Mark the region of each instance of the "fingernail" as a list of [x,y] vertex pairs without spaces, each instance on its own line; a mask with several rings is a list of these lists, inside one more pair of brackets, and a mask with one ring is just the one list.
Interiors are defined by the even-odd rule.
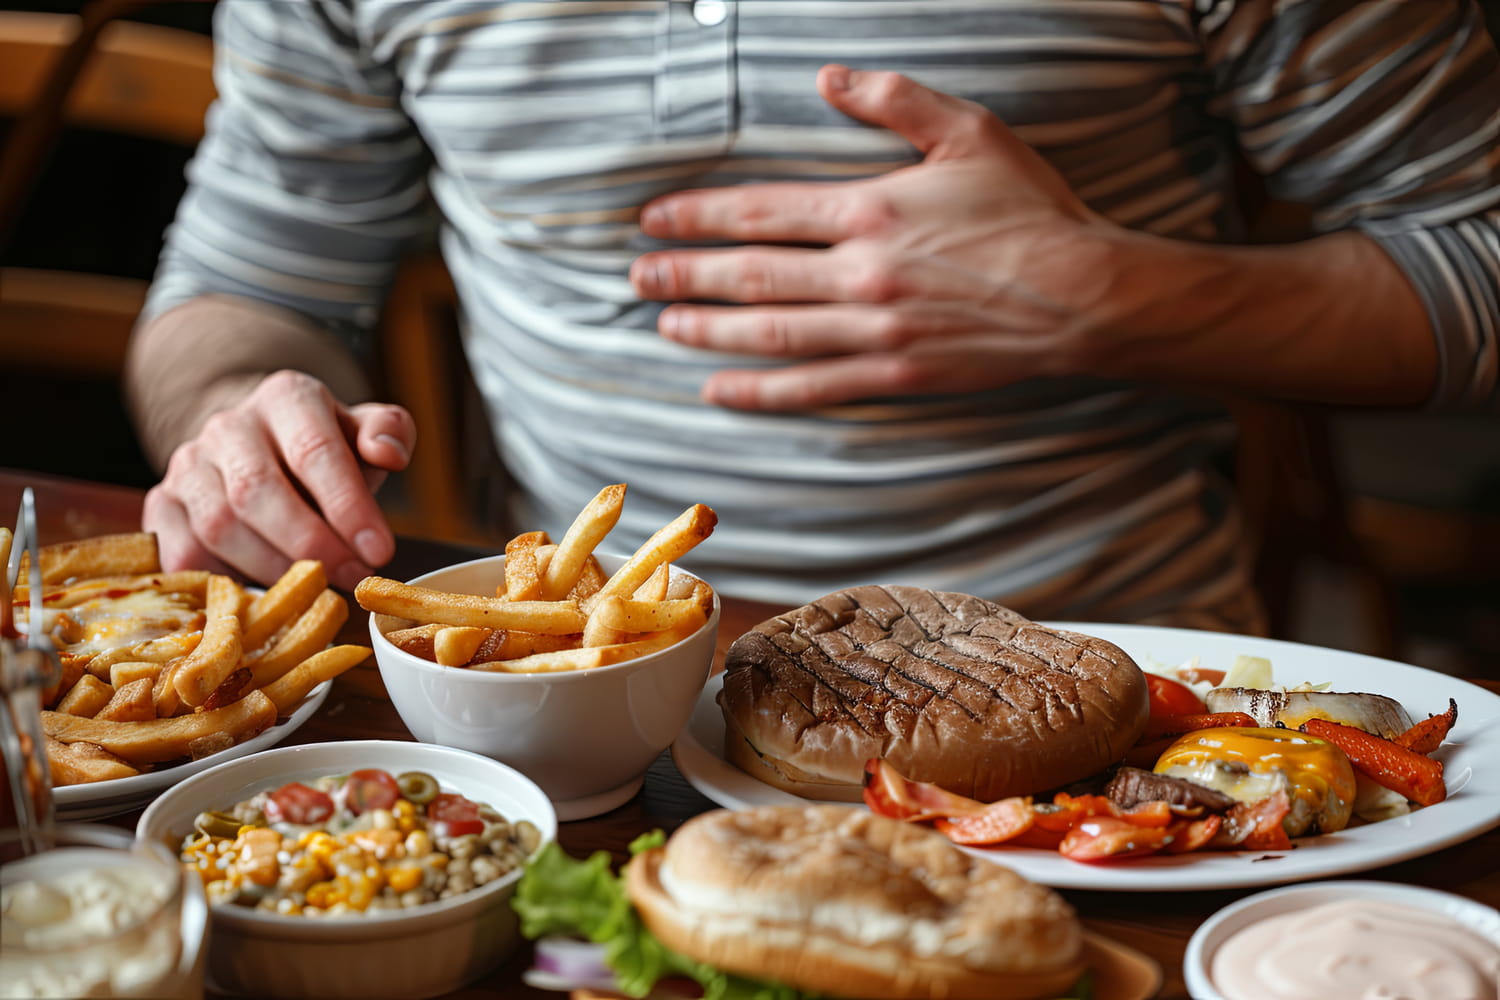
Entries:
[[357,584],[372,573],[369,567],[357,561],[351,561],[346,563],[337,570],[333,578],[336,585],[345,590],[350,591],[354,590]]
[[357,552],[365,562],[373,565],[383,561],[386,555],[384,540],[376,530],[367,528],[359,532],[354,539],[354,544]]
[[398,438],[388,434],[380,434],[376,436],[375,440],[382,443],[396,452],[400,458],[401,463],[409,462],[410,457],[410,452],[406,444]]
[[845,66],[831,66],[826,76],[827,83],[830,89],[837,91],[848,90],[852,84],[852,71]]
[[681,311],[669,308],[661,313],[658,320],[658,330],[662,335],[670,337],[679,333],[681,328]]
[[670,209],[658,204],[647,205],[641,216],[641,226],[643,230],[662,230],[669,226],[671,221]]
[[629,276],[630,280],[640,294],[649,295],[657,291],[659,268],[647,258],[640,258],[632,265]]
[[719,377],[705,384],[702,395],[706,402],[715,405],[730,407],[743,406],[748,398],[743,381],[739,379]]

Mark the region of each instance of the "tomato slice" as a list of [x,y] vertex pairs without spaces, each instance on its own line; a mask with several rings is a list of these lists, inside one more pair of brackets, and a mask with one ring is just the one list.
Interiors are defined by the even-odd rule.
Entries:
[[428,820],[438,827],[438,834],[455,837],[482,832],[484,827],[477,804],[461,795],[450,793],[440,793],[427,806]]
[[1149,695],[1149,712],[1150,716],[1167,715],[1184,715],[1206,712],[1205,704],[1190,687],[1159,675],[1146,673]]
[[335,808],[334,800],[327,794],[297,781],[283,786],[270,794],[264,810],[271,821],[307,825],[319,823],[333,815]]
[[360,769],[351,773],[343,786],[346,806],[355,816],[374,809],[390,809],[401,797],[400,787],[394,776],[382,769]]

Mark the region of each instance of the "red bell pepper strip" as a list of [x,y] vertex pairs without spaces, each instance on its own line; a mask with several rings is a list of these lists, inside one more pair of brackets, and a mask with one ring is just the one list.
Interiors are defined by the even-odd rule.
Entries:
[[1033,827],[1035,814],[1030,797],[1015,797],[1000,800],[987,806],[981,812],[952,817],[937,817],[934,822],[935,828],[955,843],[965,845],[993,845],[1009,841]]
[[1180,820],[1172,824],[1169,830],[1171,838],[1162,848],[1164,853],[1175,854],[1191,852],[1201,849],[1209,845],[1222,825],[1222,817],[1215,813],[1196,820]]
[[1395,737],[1394,742],[1411,751],[1425,756],[1430,754],[1439,748],[1449,732],[1456,723],[1457,715],[1456,701],[1450,698],[1447,711],[1417,723],[1404,732]]
[[1093,816],[1084,819],[1066,834],[1059,847],[1060,853],[1073,860],[1088,862],[1111,860],[1153,854],[1166,845],[1171,838],[1170,827],[1143,827],[1113,816]]
[[863,800],[872,811],[885,817],[914,822],[984,812],[986,804],[948,791],[934,784],[914,781],[905,777],[892,765],[879,757],[866,761]]
[[1441,762],[1412,751],[1396,743],[1358,728],[1320,719],[1308,719],[1300,728],[1311,735],[1324,739],[1343,750],[1357,770],[1383,786],[1423,806],[1436,804],[1447,797]]

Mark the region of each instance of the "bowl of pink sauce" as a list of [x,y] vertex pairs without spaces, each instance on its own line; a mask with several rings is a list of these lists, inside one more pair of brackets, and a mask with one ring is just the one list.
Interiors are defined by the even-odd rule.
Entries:
[[1373,881],[1325,881],[1285,887],[1252,895],[1216,912],[1191,938],[1184,958],[1184,980],[1194,1000],[1371,1000],[1400,996],[1404,1000],[1500,1000],[1500,911],[1474,900],[1440,891],[1396,883]]

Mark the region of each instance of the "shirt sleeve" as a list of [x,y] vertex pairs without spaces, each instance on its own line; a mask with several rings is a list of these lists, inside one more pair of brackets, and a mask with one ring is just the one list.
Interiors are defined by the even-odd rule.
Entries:
[[431,227],[426,181],[429,153],[402,107],[395,75],[363,57],[346,4],[334,0],[222,0],[215,13],[215,80],[219,96],[209,112],[206,135],[188,168],[189,187],[170,229],[144,314],[148,318],[201,294],[226,293],[264,301],[293,310],[337,331],[356,336],[372,326],[402,251]]
[[1446,409],[1500,410],[1500,99],[1500,61],[1479,7],[1468,0],[1194,0],[1194,12],[1214,88],[1208,107],[1235,128],[1243,152],[1273,197],[1310,206],[1319,232],[1356,228],[1380,244],[1413,283],[1424,304],[1439,343],[1440,372],[1429,406]]

